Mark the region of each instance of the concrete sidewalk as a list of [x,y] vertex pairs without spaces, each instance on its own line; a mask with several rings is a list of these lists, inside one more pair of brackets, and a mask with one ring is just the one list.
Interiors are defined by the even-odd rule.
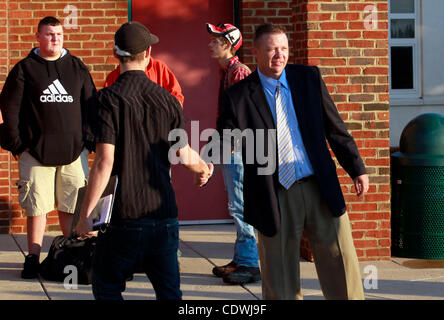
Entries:
[[[180,258],[181,272],[181,288],[183,292],[183,299],[190,300],[254,300],[261,299],[261,287],[260,282],[241,286],[224,284],[222,280],[212,275],[211,270],[214,265],[226,264],[231,260],[235,235],[234,225],[230,224],[222,225],[197,225],[191,226],[181,225],[180,230],[180,248],[183,254]],[[365,288],[366,299],[391,299],[408,300],[415,299],[422,300],[426,299],[444,300],[444,260],[425,260],[394,258],[390,261],[378,262],[360,262],[361,270]],[[66,290],[62,283],[47,281],[43,279],[25,280],[21,279],[20,274],[24,260],[24,256],[27,252],[26,235],[0,235],[0,300],[92,300],[91,286],[81,285],[75,290]],[[304,299],[309,300],[324,300],[318,282],[314,264],[306,261],[301,261],[301,274]],[[136,274],[133,281],[128,282],[124,298],[128,300],[154,300],[155,296],[151,285],[144,274]],[[41,262],[45,257],[53,238],[60,233],[51,232],[45,235]]]

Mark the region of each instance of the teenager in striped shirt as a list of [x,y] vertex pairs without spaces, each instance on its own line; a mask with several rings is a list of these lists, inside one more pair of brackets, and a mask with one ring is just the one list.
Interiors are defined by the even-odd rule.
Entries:
[[[222,169],[223,177],[229,200],[228,207],[230,215],[233,217],[237,232],[237,235],[234,247],[234,255],[232,260],[228,265],[214,267],[212,271],[215,276],[222,277],[225,283],[240,284],[255,282],[260,281],[260,276],[257,247],[255,234],[252,226],[244,222],[243,217],[243,169],[241,152],[235,150],[232,155],[230,164],[223,164]],[[210,56],[219,62],[221,69],[221,74],[219,92],[219,105],[218,114],[220,110],[220,101],[223,91],[235,83],[247,77],[251,72],[249,68],[240,62],[236,52],[242,44],[242,35],[238,28],[230,24],[225,23],[217,26],[210,24],[205,25],[210,35],[210,39],[209,46]]]

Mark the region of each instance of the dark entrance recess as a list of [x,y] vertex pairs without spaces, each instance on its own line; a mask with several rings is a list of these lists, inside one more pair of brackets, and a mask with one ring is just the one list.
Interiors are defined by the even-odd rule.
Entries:
[[[208,48],[209,37],[205,27],[206,22],[216,24],[222,22],[237,24],[238,20],[233,12],[238,12],[238,1],[226,0],[133,0],[129,3],[131,9],[129,15],[129,19],[141,22],[160,38],[160,42],[152,47],[152,56],[166,63],[176,76],[181,84],[185,98],[184,109],[186,117],[190,120],[187,128],[190,145],[196,149],[198,144],[200,149],[204,143],[199,137],[191,136],[191,126],[193,120],[194,132],[198,124],[199,133],[208,128],[215,128],[217,107],[217,98],[219,82],[219,67],[217,61],[209,57]],[[183,221],[225,220],[230,219],[227,208],[227,198],[221,173],[217,174],[206,187],[201,188],[195,187],[192,183],[192,174],[182,167],[173,166],[172,173],[172,179],[179,208],[179,219]]]

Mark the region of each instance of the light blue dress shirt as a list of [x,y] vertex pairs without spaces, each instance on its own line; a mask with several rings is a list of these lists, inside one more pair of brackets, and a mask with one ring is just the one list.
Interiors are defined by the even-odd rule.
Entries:
[[293,145],[295,164],[295,175],[297,180],[314,174],[313,169],[310,162],[303,142],[296,115],[290,89],[286,77],[286,73],[285,69],[278,80],[265,76],[257,67],[257,69],[261,83],[273,117],[276,126],[276,107],[275,94],[278,81],[281,83],[281,92],[287,104],[287,112],[289,119],[290,129]]

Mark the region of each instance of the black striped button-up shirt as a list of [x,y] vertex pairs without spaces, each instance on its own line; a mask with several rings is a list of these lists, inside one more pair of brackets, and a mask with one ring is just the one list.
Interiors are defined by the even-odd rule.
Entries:
[[107,143],[115,145],[115,156],[113,173],[118,175],[119,183],[114,204],[113,219],[135,219],[143,217],[158,219],[177,217],[177,208],[174,191],[171,184],[169,172],[170,164],[168,157],[169,150],[173,144],[179,147],[176,141],[169,141],[168,136],[171,130],[180,128],[185,130],[185,121],[180,103],[167,91],[150,80],[143,71],[127,71],[120,75],[116,82],[112,85],[99,91],[93,99],[91,105],[94,115],[89,125],[94,133],[94,143]]

